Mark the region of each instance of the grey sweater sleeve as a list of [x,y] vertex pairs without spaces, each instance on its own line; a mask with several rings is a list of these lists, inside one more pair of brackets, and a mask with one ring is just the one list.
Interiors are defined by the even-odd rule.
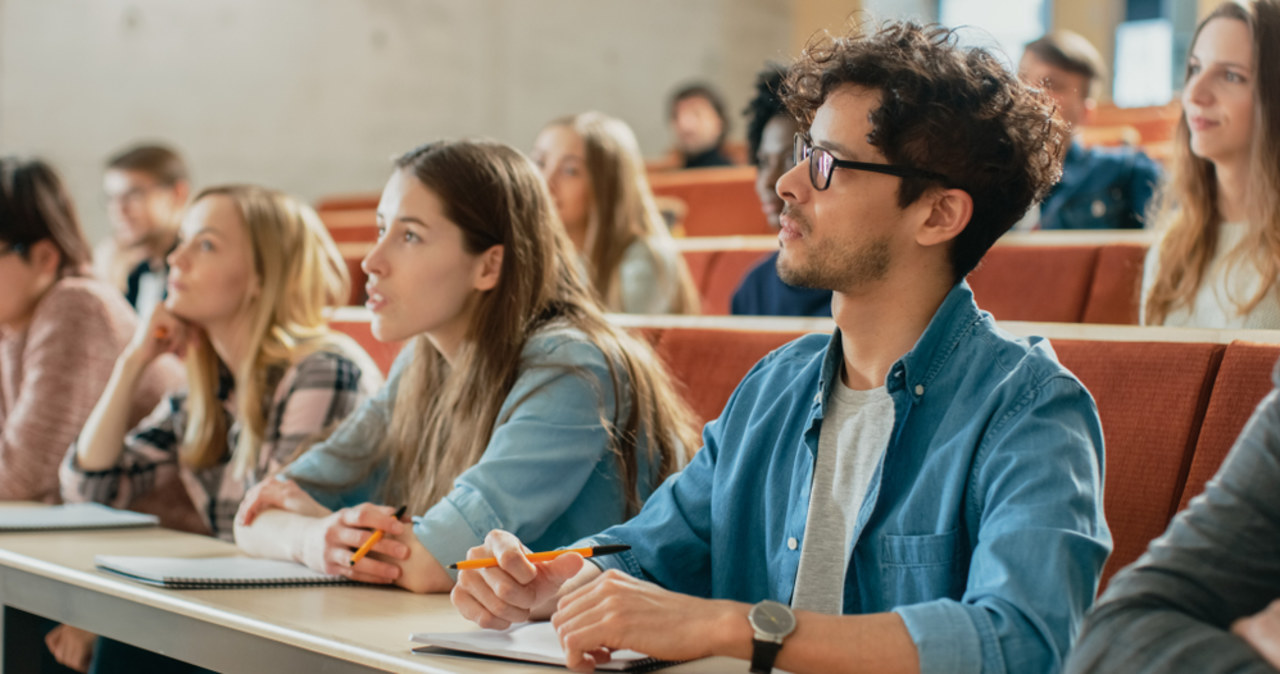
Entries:
[[[1280,596],[1280,391],[1277,387],[1259,405],[1204,494],[1193,500],[1188,509],[1178,514],[1166,532],[1152,543],[1144,556],[1116,576],[1085,623],[1084,630],[1067,663],[1066,672],[1122,672],[1126,674],[1165,672],[1275,672],[1248,644],[1228,631],[1233,621],[1257,613]],[[1273,373],[1273,382],[1280,388],[1280,365]]]

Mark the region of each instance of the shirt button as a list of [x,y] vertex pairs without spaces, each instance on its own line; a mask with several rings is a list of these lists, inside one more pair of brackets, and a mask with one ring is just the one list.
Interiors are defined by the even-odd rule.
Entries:
[[917,384],[915,387],[914,391],[917,396],[922,396],[924,392],[924,389],[923,385]]
[[820,403],[821,401],[821,392],[817,393],[816,392],[814,399],[814,403]]
[[798,540],[794,537],[788,538],[787,545],[788,549],[793,551],[798,548]]

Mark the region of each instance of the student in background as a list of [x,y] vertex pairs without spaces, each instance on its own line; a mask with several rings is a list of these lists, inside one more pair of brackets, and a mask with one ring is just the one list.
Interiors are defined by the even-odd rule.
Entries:
[[[138,320],[116,290],[89,275],[90,250],[65,187],[54,171],[42,161],[5,158],[0,159],[0,408],[0,500],[59,501],[58,466],[106,385],[116,360],[134,332]],[[121,401],[121,416],[135,423],[154,407],[168,388],[181,384],[181,369],[169,359],[141,374],[132,395]]]
[[681,168],[689,169],[732,165],[733,161],[725,154],[724,145],[729,128],[725,105],[720,95],[706,83],[691,83],[680,88],[672,95],[669,110],[669,120],[676,137]]
[[1146,324],[1214,328],[1280,328],[1280,303],[1275,282],[1280,271],[1280,139],[1280,4],[1275,0],[1250,0],[1220,4],[1197,28],[1187,63],[1187,78],[1182,95],[1183,111],[1177,130],[1172,178],[1161,196],[1155,223],[1165,231],[1161,241],[1150,248],[1144,266],[1141,315]]
[[1038,229],[1141,229],[1145,224],[1144,214],[1161,177],[1159,166],[1138,149],[1085,147],[1079,137],[1080,127],[1092,121],[1098,96],[1106,79],[1106,66],[1095,48],[1083,37],[1071,31],[1058,30],[1027,44],[1019,66],[1020,77],[1029,85],[1041,88],[1055,100],[1058,113],[1076,135],[1063,162],[1063,177],[1049,192],[1039,206]]
[[[509,527],[541,545],[559,546],[632,515],[661,480],[682,466],[697,437],[688,411],[650,347],[607,322],[578,269],[571,244],[558,223],[548,191],[532,162],[509,146],[483,141],[442,141],[417,148],[400,157],[378,205],[379,240],[365,259],[374,336],[383,341],[408,340],[381,392],[324,441],[248,498],[237,521],[237,543],[248,554],[297,560],[316,570],[374,583],[393,583],[416,592],[443,592],[454,584],[447,565],[458,560],[493,526]],[[367,556],[350,566],[351,555],[376,528],[388,533]],[[392,516],[400,504],[417,516],[410,525]]]
[[[116,289],[89,274],[90,250],[69,197],[58,175],[42,161],[5,158],[0,159],[0,414],[0,500],[59,502],[58,466],[108,382],[116,358],[126,346],[137,325],[136,316]],[[158,403],[165,392],[182,385],[181,368],[176,360],[166,358],[146,370],[121,413],[134,424]],[[42,671],[57,671],[56,659],[83,670],[89,647],[86,640],[69,638],[68,631],[50,621],[43,625],[53,651],[37,645]],[[162,521],[171,526],[179,523],[167,517]]]
[[[800,127],[786,109],[780,95],[785,69],[778,65],[770,65],[757,76],[756,93],[745,112],[748,117],[747,139],[751,160],[757,166],[756,191],[768,223],[775,229],[780,229],[779,217],[785,204],[775,188],[777,180],[793,166],[793,139]],[[831,316],[831,290],[790,286],[779,279],[776,267],[778,253],[774,252],[761,261],[745,276],[731,299],[731,313],[736,315]]]
[[[67,501],[97,501],[122,508],[160,484],[181,480],[212,535],[231,541],[233,518],[246,489],[281,467],[315,437],[345,417],[382,383],[380,373],[364,351],[349,338],[329,330],[323,310],[346,300],[348,282],[346,266],[316,214],[309,207],[284,194],[252,186],[226,186],[201,191],[183,219],[178,245],[169,256],[168,294],[117,361],[108,386],[61,467],[62,493]],[[166,351],[186,355],[188,388],[164,400],[142,423],[131,429],[124,407],[138,384],[138,373]]]
[[625,122],[595,111],[551,121],[538,135],[531,156],[543,174],[560,219],[581,258],[592,283],[608,312],[655,314],[696,314],[700,303],[687,266],[678,251],[652,196],[635,136]]
[[187,203],[190,188],[187,168],[181,157],[170,148],[159,145],[139,145],[120,152],[108,161],[103,181],[113,233],[95,252],[95,270],[100,276],[119,286],[140,316],[147,316],[164,295],[167,268],[165,258],[176,243],[180,209]]
[[578,543],[631,545],[630,551],[585,562],[576,553],[536,565],[523,558],[518,537],[497,530],[468,555],[499,558],[500,567],[460,573],[451,599],[465,617],[492,628],[550,613],[571,667],[587,670],[611,649],[630,648],[665,660],[722,655],[752,660],[752,671],[769,672],[774,662],[790,672],[1056,672],[1094,595],[1111,540],[1102,513],[1102,428],[1091,396],[1039,339],[1021,340],[1003,333],[977,308],[964,278],[986,251],[1056,179],[1068,135],[1046,99],[1018,83],[992,54],[956,46],[956,36],[942,28],[889,22],[874,33],[812,43],[788,74],[785,98],[803,127],[796,140],[797,164],[776,185],[785,202],[778,269],[784,280],[832,289],[836,333],[804,337],[773,352],[747,373],[720,417],[704,428],[704,445],[684,471],[666,481],[632,520]]

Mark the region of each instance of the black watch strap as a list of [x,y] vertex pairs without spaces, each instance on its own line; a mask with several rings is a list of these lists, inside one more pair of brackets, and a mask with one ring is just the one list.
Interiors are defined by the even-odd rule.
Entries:
[[777,654],[783,645],[778,642],[753,639],[753,648],[750,673],[755,674],[771,674]]

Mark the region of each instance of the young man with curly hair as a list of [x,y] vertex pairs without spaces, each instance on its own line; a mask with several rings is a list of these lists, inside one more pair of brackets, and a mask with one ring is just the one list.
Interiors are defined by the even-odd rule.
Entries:
[[465,617],[490,628],[551,614],[571,667],[588,670],[616,649],[632,649],[667,660],[722,655],[752,660],[752,672],[777,666],[792,672],[1055,672],[1092,601],[1111,542],[1102,511],[1103,438],[1095,405],[1085,388],[1058,362],[1045,340],[1010,337],[977,308],[964,278],[987,250],[1057,178],[1068,135],[1043,96],[1023,86],[984,50],[961,48],[947,29],[891,22],[874,32],[813,44],[787,74],[787,103],[801,125],[794,144],[798,162],[776,184],[783,199],[778,270],[787,283],[834,290],[835,334],[803,337],[766,356],[742,381],[719,418],[705,426],[703,448],[684,471],[663,483],[636,517],[581,543],[630,545],[629,552],[590,560],[570,554],[548,563],[530,564],[514,536],[497,530],[471,555],[499,557],[499,567],[461,573],[452,600]]

